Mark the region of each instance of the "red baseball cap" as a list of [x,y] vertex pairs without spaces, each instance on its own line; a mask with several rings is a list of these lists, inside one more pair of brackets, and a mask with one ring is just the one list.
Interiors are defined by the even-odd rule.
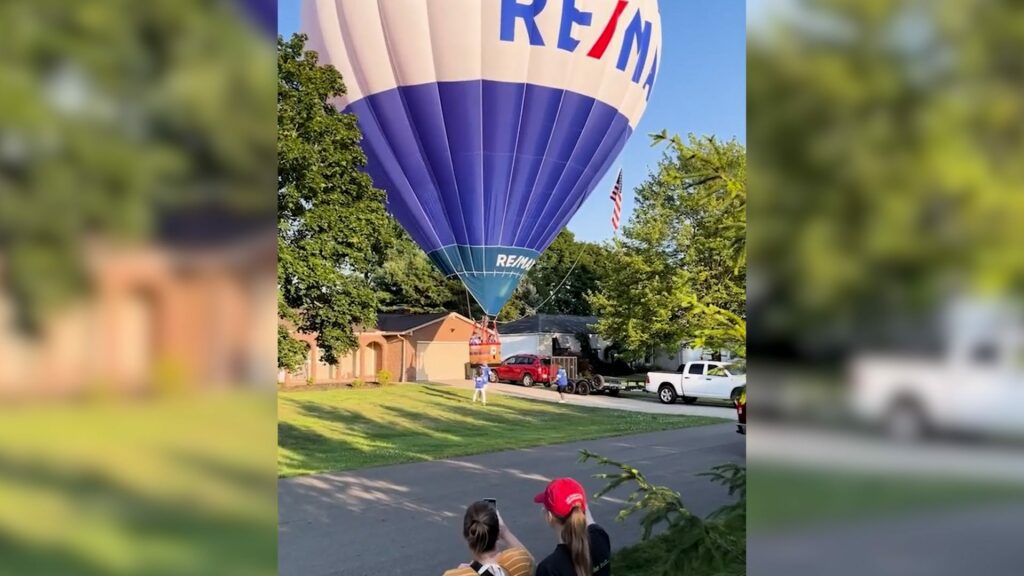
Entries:
[[543,505],[550,512],[560,518],[565,518],[570,515],[574,506],[579,505],[582,512],[586,512],[586,496],[583,487],[576,481],[570,478],[558,478],[548,484],[544,491],[535,496],[534,501]]

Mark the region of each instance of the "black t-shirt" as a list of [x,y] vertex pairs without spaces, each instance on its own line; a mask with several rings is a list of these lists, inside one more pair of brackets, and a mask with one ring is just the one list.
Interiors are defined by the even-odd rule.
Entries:
[[[588,529],[591,559],[594,576],[610,576],[610,539],[606,531],[596,524],[591,524]],[[554,551],[538,565],[535,576],[577,576],[572,564],[570,549],[565,544],[559,544]]]

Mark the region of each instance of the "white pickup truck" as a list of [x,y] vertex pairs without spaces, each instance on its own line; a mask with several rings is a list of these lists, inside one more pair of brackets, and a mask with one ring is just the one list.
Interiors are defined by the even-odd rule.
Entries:
[[676,372],[649,372],[646,377],[646,391],[657,394],[660,401],[667,404],[674,403],[679,397],[687,404],[692,404],[699,399],[736,400],[746,382],[746,367],[744,362],[730,362],[694,361],[681,365]]
[[953,306],[949,309],[942,335],[944,349],[936,356],[925,357],[893,354],[887,356],[867,355],[856,358],[852,366],[850,398],[854,414],[867,423],[879,425],[897,439],[910,440],[928,433],[961,431],[1002,435],[1024,435],[1024,420],[1021,416],[1024,396],[1024,315],[1018,306],[971,302]]

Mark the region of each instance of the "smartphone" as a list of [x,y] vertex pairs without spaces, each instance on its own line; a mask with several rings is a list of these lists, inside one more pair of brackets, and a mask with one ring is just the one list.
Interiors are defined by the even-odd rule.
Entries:
[[484,498],[483,500],[487,502],[491,503],[492,506],[496,508],[497,506],[497,500],[494,498]]

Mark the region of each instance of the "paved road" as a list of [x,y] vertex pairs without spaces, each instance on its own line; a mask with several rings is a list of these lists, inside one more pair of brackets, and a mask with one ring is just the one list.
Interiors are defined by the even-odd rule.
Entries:
[[[655,414],[710,416],[728,419],[735,421],[737,417],[735,408],[726,406],[694,404],[686,405],[679,402],[670,405],[662,404],[653,395],[644,399],[598,395],[581,396],[577,395],[566,395],[567,403],[590,407],[616,409]],[[487,392],[545,401],[558,402],[558,396],[554,389],[548,389],[538,385],[530,388],[515,384],[492,383],[488,385]],[[443,384],[468,389],[473,389],[473,382],[469,380],[453,380],[440,382]]]
[[750,533],[748,537],[748,563],[750,576],[817,576],[821,574],[840,576],[954,576],[1022,573],[1020,542],[1024,529],[1024,504],[1011,504],[976,506],[959,510],[905,514],[895,518],[857,521],[833,526],[817,525],[806,529]]
[[[279,483],[279,573],[285,575],[319,576],[323,575],[366,576],[388,573],[435,575],[466,560],[466,550],[461,538],[461,523],[466,504],[484,497],[496,497],[504,519],[534,555],[545,555],[554,545],[554,536],[542,522],[539,508],[531,500],[553,476],[574,476],[592,493],[604,485],[589,476],[602,470],[594,464],[577,464],[578,451],[584,448],[637,465],[654,482],[676,488],[694,513],[707,514],[729,500],[725,490],[695,475],[725,462],[745,461],[745,438],[735,433],[733,424],[725,424],[495,453],[454,459],[383,467],[357,471],[283,479]],[[628,492],[621,489],[592,505],[595,519],[607,528],[616,548],[637,542],[641,530],[635,520],[622,524],[612,521]]]

